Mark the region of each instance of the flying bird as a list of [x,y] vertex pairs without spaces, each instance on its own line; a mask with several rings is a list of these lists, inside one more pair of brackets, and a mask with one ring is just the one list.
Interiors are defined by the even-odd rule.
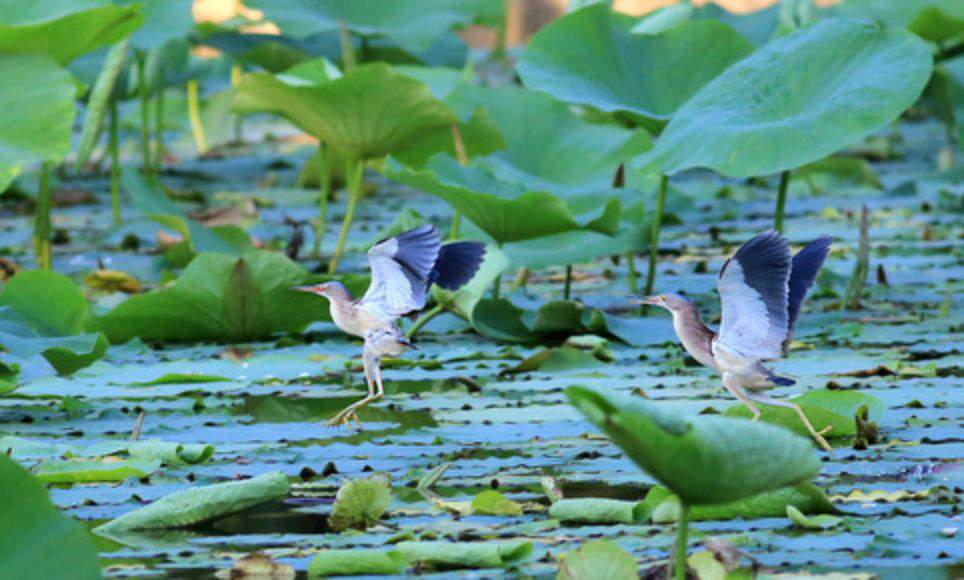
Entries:
[[345,408],[328,422],[329,426],[350,425],[352,419],[359,423],[357,410],[384,396],[380,364],[382,357],[397,356],[414,347],[399,330],[397,322],[400,317],[424,308],[428,299],[430,285],[435,284],[449,291],[457,290],[471,280],[479,268],[485,253],[484,243],[466,241],[442,244],[436,227],[425,225],[377,242],[367,253],[371,276],[370,284],[362,299],[355,300],[343,284],[336,281],[307,286],[297,286],[293,289],[326,297],[329,301],[331,317],[336,326],[347,334],[364,339],[362,360],[368,395]]
[[794,380],[776,375],[762,363],[786,356],[802,303],[829,251],[832,238],[822,235],[791,257],[788,240],[773,230],[756,236],[742,245],[733,257],[725,262],[719,274],[718,290],[720,295],[722,317],[720,330],[716,333],[704,324],[695,305],[684,297],[674,294],[662,294],[643,298],[642,303],[664,308],[672,314],[674,329],[686,351],[700,363],[711,368],[721,375],[724,386],[752,412],[755,420],[761,415],[754,402],[789,408],[796,412],[814,439],[827,451],[833,450],[820,433],[815,430],[798,404],[765,396],[762,392],[777,386],[789,386],[795,384]]

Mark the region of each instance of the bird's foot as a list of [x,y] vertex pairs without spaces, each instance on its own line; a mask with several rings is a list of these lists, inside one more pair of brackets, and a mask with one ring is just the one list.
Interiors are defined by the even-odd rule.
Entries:
[[821,431],[812,433],[813,438],[820,446],[823,450],[829,453],[833,453],[833,449],[830,445],[822,435],[830,429],[825,429]]
[[[325,424],[329,427],[352,427],[352,421],[355,422],[359,431],[364,427],[357,415],[357,409],[363,406],[356,403],[342,410]],[[366,405],[369,401],[365,401]]]

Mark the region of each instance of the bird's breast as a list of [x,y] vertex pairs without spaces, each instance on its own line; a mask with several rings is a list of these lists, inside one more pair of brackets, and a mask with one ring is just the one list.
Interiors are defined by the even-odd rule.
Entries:
[[357,304],[352,304],[346,307],[340,306],[332,306],[331,311],[332,320],[339,329],[346,333],[354,336],[363,338],[367,332],[377,329],[389,329],[393,326],[378,316]]

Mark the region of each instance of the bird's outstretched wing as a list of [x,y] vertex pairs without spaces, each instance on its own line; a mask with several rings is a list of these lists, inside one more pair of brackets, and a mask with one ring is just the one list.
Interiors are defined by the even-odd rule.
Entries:
[[728,351],[748,360],[764,360],[781,357],[782,344],[788,332],[788,285],[791,263],[788,241],[775,231],[769,231],[755,237],[743,244],[734,256],[725,263],[720,273],[718,287],[722,304],[722,320],[717,342]]
[[394,320],[410,312],[422,309],[427,301],[428,295],[429,278],[438,257],[441,243],[435,226],[426,225],[402,233],[395,237],[379,241],[367,252],[371,271],[371,284],[359,304],[387,319]]
[[808,291],[812,287],[818,272],[827,256],[833,239],[824,235],[811,242],[793,256],[791,264],[791,271],[788,285],[789,289],[788,300],[788,332],[783,345],[784,354],[786,353],[802,303]]

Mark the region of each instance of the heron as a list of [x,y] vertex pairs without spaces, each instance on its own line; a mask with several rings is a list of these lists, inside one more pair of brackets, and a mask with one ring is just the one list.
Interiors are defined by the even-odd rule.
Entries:
[[761,414],[755,403],[765,404],[793,409],[816,442],[829,453],[832,449],[820,432],[816,431],[798,404],[766,396],[762,392],[777,386],[788,386],[796,384],[793,379],[777,375],[765,366],[764,362],[786,356],[802,303],[829,251],[831,238],[824,235],[811,242],[792,257],[787,239],[771,229],[746,241],[732,257],[725,262],[719,273],[718,290],[721,301],[721,324],[717,333],[705,325],[694,303],[678,294],[660,294],[643,298],[642,303],[663,308],[671,312],[674,329],[684,349],[701,364],[714,370],[721,376],[724,387],[749,408],[755,421]]
[[425,225],[379,241],[371,247],[367,254],[371,275],[370,285],[362,298],[356,300],[342,283],[335,281],[315,285],[297,286],[292,289],[328,298],[331,317],[335,325],[344,332],[364,340],[362,360],[368,395],[339,412],[328,422],[329,426],[350,426],[352,420],[361,425],[356,411],[385,396],[380,365],[382,358],[398,356],[415,346],[399,331],[398,320],[403,316],[424,309],[429,296],[429,288],[433,284],[450,291],[459,289],[472,279],[479,268],[485,253],[485,245],[479,242],[465,241],[442,244],[437,229],[431,225]]

